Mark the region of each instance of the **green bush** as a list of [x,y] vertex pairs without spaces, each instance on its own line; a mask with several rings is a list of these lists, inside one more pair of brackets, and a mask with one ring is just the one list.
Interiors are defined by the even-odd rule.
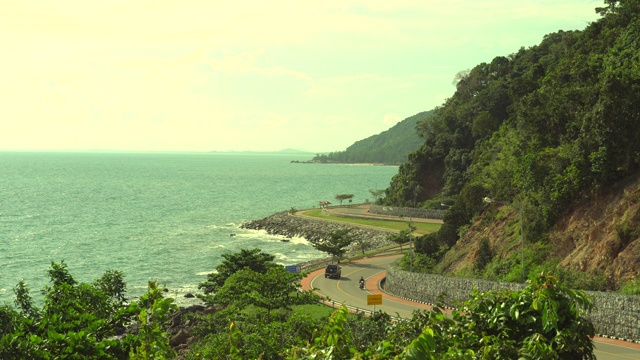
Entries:
[[622,293],[628,295],[636,295],[636,296],[640,295],[640,279],[638,278],[634,278],[627,281],[621,286],[620,291]]
[[[126,288],[123,274],[117,271],[109,270],[92,284],[78,283],[67,270],[67,266],[63,261],[59,264],[52,262],[48,274],[51,284],[45,287],[43,291],[44,298],[42,307],[35,307],[24,282],[20,281],[15,288],[17,311],[6,305],[0,306],[0,359],[59,359],[67,358],[100,359],[123,359],[132,356],[137,359],[159,359],[170,357],[175,354],[169,346],[168,340],[160,325],[164,315],[170,308],[170,299],[163,299],[158,289],[149,288],[150,293],[141,297],[140,303],[134,302],[127,304],[125,296]],[[136,319],[141,323],[140,335],[129,334],[119,337],[115,335]],[[143,352],[139,349],[156,350]]]
[[[289,349],[286,354],[286,359],[326,359],[330,358],[349,359],[516,359],[594,359],[592,338],[595,326],[585,317],[594,305],[584,292],[572,290],[560,285],[555,277],[540,273],[528,282],[527,288],[519,291],[498,290],[484,293],[474,292],[469,300],[462,304],[460,311],[454,311],[452,316],[446,316],[437,308],[427,312],[416,312],[411,320],[394,324],[385,319],[369,321],[367,325],[363,322],[350,320],[348,310],[344,306],[335,312],[329,320],[317,333],[313,343]],[[370,342],[363,342],[354,325],[364,327],[359,331],[369,331]]]

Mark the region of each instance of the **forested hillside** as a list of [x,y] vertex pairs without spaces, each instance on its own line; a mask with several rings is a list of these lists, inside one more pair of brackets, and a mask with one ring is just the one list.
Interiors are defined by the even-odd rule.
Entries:
[[428,118],[433,114],[433,110],[420,113],[403,120],[395,125],[391,128],[381,133],[356,142],[344,151],[332,152],[327,155],[317,155],[312,161],[319,162],[356,163],[368,163],[399,164],[407,161],[407,155],[420,147],[423,141],[420,137],[416,129],[416,124]]
[[[455,268],[489,278],[509,278],[509,273],[522,271],[518,242],[521,225],[528,254],[535,254],[536,260],[527,267],[527,271],[542,263],[560,262],[566,259],[554,257],[550,234],[580,205],[597,200],[603,192],[638,176],[640,165],[640,0],[606,0],[604,7],[595,9],[602,17],[581,31],[560,31],[544,36],[540,44],[505,56],[500,56],[457,75],[457,90],[433,115],[417,124],[423,143],[400,168],[386,192],[385,204],[410,205],[415,202],[428,206],[443,203],[450,203],[441,232],[418,242],[418,248],[431,264],[439,262],[441,272]],[[640,246],[636,246],[640,232],[638,198],[626,199],[629,208],[620,210],[626,220],[611,228],[618,244],[610,248],[608,261],[602,261],[598,268],[565,260],[564,264],[574,264],[573,269],[592,273],[599,271],[613,283],[640,273],[640,268],[614,271],[606,267],[621,256],[640,255]],[[463,242],[477,250],[467,258],[475,259],[484,252],[486,258],[475,267],[451,265],[461,258],[451,248]],[[482,230],[500,223],[500,236]],[[571,233],[573,237],[589,236],[587,227],[582,234]],[[496,236],[512,242],[509,246],[496,240]],[[590,245],[577,238],[575,244]],[[496,200],[491,203],[482,200],[486,197]],[[479,250],[484,237],[486,246]]]

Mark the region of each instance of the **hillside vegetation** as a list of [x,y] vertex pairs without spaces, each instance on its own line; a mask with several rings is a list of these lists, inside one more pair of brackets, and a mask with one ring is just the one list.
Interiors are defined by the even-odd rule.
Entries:
[[423,141],[420,137],[416,129],[417,123],[428,118],[433,114],[433,110],[420,113],[405,119],[399,122],[389,129],[381,133],[356,142],[344,151],[332,152],[327,155],[318,155],[312,159],[314,162],[333,163],[371,163],[392,164],[396,165],[407,161],[407,155],[420,147]]
[[[478,65],[457,75],[457,90],[432,116],[419,122],[418,130],[424,141],[400,168],[386,192],[385,205],[410,206],[415,202],[430,208],[450,203],[442,229],[436,234],[423,237],[417,247],[428,260],[430,270],[505,280],[522,280],[520,228],[525,246],[525,273],[547,266],[577,280],[576,270],[589,273],[581,278],[596,281],[586,287],[616,288],[624,281],[640,274],[637,258],[640,253],[640,214],[638,210],[638,178],[640,163],[640,0],[605,0],[605,6],[595,9],[602,17],[581,31],[560,31],[544,36],[540,44]],[[482,200],[486,197],[493,199],[491,203]]]

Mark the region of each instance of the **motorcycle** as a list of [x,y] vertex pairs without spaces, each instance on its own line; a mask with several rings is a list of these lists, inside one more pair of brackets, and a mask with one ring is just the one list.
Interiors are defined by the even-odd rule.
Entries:
[[364,281],[359,281],[359,287],[360,289],[364,289],[365,283]]

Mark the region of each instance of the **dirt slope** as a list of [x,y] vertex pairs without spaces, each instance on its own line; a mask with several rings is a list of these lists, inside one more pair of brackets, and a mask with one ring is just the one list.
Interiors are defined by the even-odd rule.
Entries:
[[[640,181],[634,180],[619,187],[605,190],[596,196],[573,207],[556,225],[549,235],[551,247],[551,256],[560,259],[560,266],[566,269],[592,273],[599,269],[609,276],[610,286],[616,288],[627,279],[640,276]],[[486,221],[481,215],[447,255],[443,264],[443,270],[448,273],[462,273],[470,271],[477,256],[480,242],[484,239],[488,239],[491,247],[495,252],[495,256],[503,258],[520,251],[517,211],[513,210],[505,213],[503,217],[496,221]]]
[[595,199],[581,203],[559,222],[550,237],[551,241],[555,248],[555,255],[562,259],[561,266],[568,269],[590,272],[600,269],[610,276],[615,286],[619,286],[620,282],[632,277],[640,276],[640,209],[640,191],[637,180],[619,189],[613,189],[602,193]]

